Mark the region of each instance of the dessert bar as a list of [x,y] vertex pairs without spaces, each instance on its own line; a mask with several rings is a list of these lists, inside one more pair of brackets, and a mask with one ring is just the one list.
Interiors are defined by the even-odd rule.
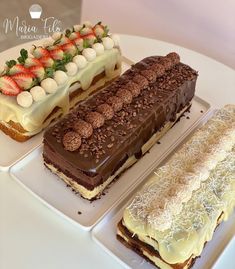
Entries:
[[55,32],[51,37],[44,41],[43,46],[32,46],[30,53],[23,48],[20,52],[20,57],[16,60],[8,60],[0,75],[0,129],[12,138],[20,142],[25,141],[39,132],[49,125],[52,121],[65,114],[78,103],[86,98],[94,92],[109,84],[113,80],[120,75],[121,69],[121,57],[119,45],[119,39],[117,35],[109,35],[107,27],[100,22],[93,26],[90,22],[86,22],[82,25],[76,25],[62,33]]
[[82,103],[63,119],[45,132],[43,155],[45,164],[51,171],[55,173],[84,198],[91,200],[99,197],[105,188],[121,173],[133,164],[154,145],[165,132],[170,129],[185,110],[189,109],[195,90],[197,72],[185,64],[181,63],[178,53],[170,53],[164,57],[155,56],[146,58],[134,65],[112,84]]
[[186,269],[192,266],[196,258],[200,256],[206,243],[211,240],[216,227],[232,213],[235,206],[235,105],[228,105],[219,111],[200,129],[174,154],[166,164],[153,172],[148,178],[146,183],[131,201],[124,211],[122,220],[118,223],[117,238],[128,247],[154,264],[160,269]]

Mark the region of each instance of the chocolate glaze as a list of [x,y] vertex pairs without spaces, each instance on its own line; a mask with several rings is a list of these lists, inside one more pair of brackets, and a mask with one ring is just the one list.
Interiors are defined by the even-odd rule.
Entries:
[[176,114],[189,104],[194,95],[197,76],[197,72],[186,65],[181,63],[177,64],[167,71],[153,83],[149,83],[148,87],[142,90],[140,94],[132,100],[131,104],[125,104],[120,112],[115,112],[114,117],[110,120],[105,121],[103,126],[94,130],[92,136],[87,139],[82,139],[82,146],[76,151],[72,152],[65,150],[62,141],[63,135],[68,131],[73,130],[74,123],[79,119],[84,119],[86,114],[91,111],[95,111],[98,106],[103,103],[119,89],[124,86],[143,70],[149,69],[153,70],[152,66],[157,63],[161,63],[162,57],[153,56],[144,59],[140,62],[134,65],[119,78],[109,86],[78,106],[63,119],[45,132],[44,139],[44,146],[43,155],[46,162],[51,164],[71,178],[88,189],[91,190],[98,186],[108,179],[130,156],[134,155],[138,158],[142,156],[141,149],[144,143],[148,141],[152,135],[158,131],[168,122],[176,120]]

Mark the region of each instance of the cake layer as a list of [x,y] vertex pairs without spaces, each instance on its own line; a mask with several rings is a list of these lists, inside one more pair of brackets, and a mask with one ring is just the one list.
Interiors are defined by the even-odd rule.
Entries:
[[[79,107],[46,132],[44,138],[44,149],[43,154],[46,163],[52,166],[68,178],[82,186],[86,189],[91,191],[105,183],[128,159],[134,155],[138,160],[142,155],[141,148],[153,135],[161,130],[167,123],[175,121],[177,114],[189,105],[191,100],[194,95],[197,73],[188,66],[180,63],[175,53],[173,53],[165,57],[149,57],[136,64],[121,77],[109,86],[78,106]],[[83,120],[87,121],[93,125],[92,135],[86,138],[82,138],[79,147],[74,150],[67,149],[65,143],[65,137],[77,130],[77,123]],[[86,133],[90,130],[86,124]],[[102,121],[102,123],[99,127],[95,126]],[[69,147],[73,146],[70,140]],[[104,106],[106,111],[101,110]],[[95,118],[90,117],[90,115],[95,116]],[[81,134],[82,130],[77,131]]]
[[[214,231],[218,223],[227,219],[233,210],[235,203],[235,105],[229,105],[222,109],[189,139],[182,147],[179,151],[174,154],[167,164],[160,168],[150,175],[148,181],[144,186],[136,195],[129,206],[124,210],[122,224],[128,231],[131,235],[135,235],[144,245],[149,246],[160,259],[156,264],[159,268],[174,268],[175,264],[183,264],[191,258],[199,256],[203,249],[204,244],[211,239]],[[118,234],[125,239],[125,233],[119,229]],[[142,254],[150,258],[148,254]]]

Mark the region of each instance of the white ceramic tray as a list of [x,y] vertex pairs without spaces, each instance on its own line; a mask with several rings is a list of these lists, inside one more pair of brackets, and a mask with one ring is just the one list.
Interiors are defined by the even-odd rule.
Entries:
[[234,269],[235,267],[234,257],[235,253],[235,232],[234,230],[234,235],[233,237],[220,256],[216,262],[213,266],[212,269],[225,269],[223,268],[230,269]]
[[[147,179],[147,177],[137,186],[130,190],[128,196],[116,207],[111,210],[92,230],[92,237],[97,244],[99,245],[114,258],[122,264],[124,268],[147,269],[155,269],[157,268],[131,250],[126,247],[116,239],[117,224],[121,219],[125,208],[131,201],[136,192],[143,186]],[[232,254],[232,250],[234,251],[235,245],[233,241],[233,246],[226,248],[228,257],[227,260],[229,266],[221,267],[221,264],[228,264],[222,259],[225,257],[223,251],[235,233],[235,211],[227,222],[223,222],[216,230],[211,241],[207,243],[202,253],[201,257],[197,259],[192,269],[211,269],[213,266],[213,269],[235,269],[235,262],[231,266]],[[169,157],[173,154],[178,147],[176,147],[161,164],[161,165],[165,163]],[[204,123],[209,116],[213,115],[210,112],[201,122],[198,127]],[[220,255],[221,261],[213,265]],[[178,146],[187,140],[189,136],[184,140]],[[155,167],[160,163],[157,162]]]
[[[0,154],[0,171],[6,171],[13,165],[42,144],[43,136],[43,132],[37,135],[25,142],[18,142],[12,139],[9,136],[5,135],[0,129],[0,149],[1,147]],[[123,57],[122,72],[126,71],[126,70],[131,67],[129,66],[134,63],[132,62],[128,59],[125,57]],[[14,55],[18,55],[15,53],[18,52],[17,47],[6,51],[7,55],[12,53],[13,55],[9,56],[10,58],[14,58]],[[0,60],[0,67],[2,63],[2,60]],[[0,54],[0,58],[1,56],[3,54]]]
[[133,166],[129,169],[114,183],[107,190],[102,198],[91,203],[72,192],[70,188],[65,188],[65,183],[43,166],[42,151],[41,146],[19,162],[10,169],[11,175],[22,185],[45,204],[60,214],[71,220],[85,229],[89,230],[113,207],[128,193],[129,189],[139,184],[152,167],[160,162],[186,137],[209,112],[209,104],[197,97],[194,97],[190,112],[186,112],[184,117],[161,139],[161,144],[157,144],[142,158]]

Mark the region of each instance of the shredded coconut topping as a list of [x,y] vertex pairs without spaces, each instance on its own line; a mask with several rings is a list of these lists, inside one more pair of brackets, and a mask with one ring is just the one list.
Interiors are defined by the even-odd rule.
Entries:
[[[200,229],[208,220],[208,216],[213,219],[215,212],[218,212],[218,208],[226,208],[228,201],[228,197],[235,199],[235,194],[231,195],[235,190],[232,190],[231,180],[235,181],[235,105],[228,105],[219,111],[184,144],[180,150],[171,157],[167,164],[154,171],[145,185],[137,194],[127,209],[132,219],[141,222],[158,231],[162,232],[167,230],[167,239],[176,234],[177,229],[181,231],[183,230]],[[162,240],[166,240],[165,236]]]

